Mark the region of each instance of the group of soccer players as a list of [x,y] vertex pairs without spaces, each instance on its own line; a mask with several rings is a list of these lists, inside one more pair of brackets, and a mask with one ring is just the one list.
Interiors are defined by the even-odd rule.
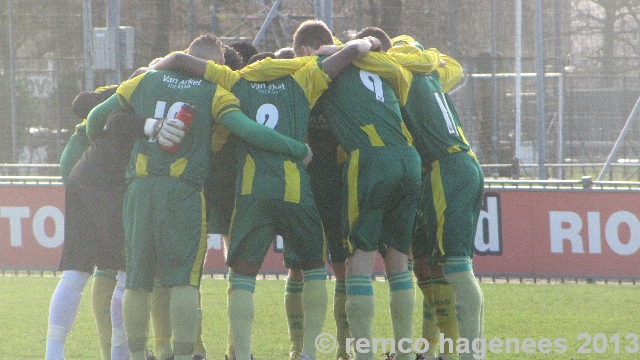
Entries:
[[[471,340],[482,337],[483,297],[472,270],[473,244],[483,188],[483,174],[468,144],[447,91],[462,77],[462,69],[454,59],[421,45],[407,35],[391,39],[379,28],[366,28],[342,46],[322,21],[304,21],[294,33],[292,47],[273,53],[238,54],[210,34],[199,37],[183,52],[171,54],[150,66],[149,71],[126,80],[87,115],[86,131],[93,147],[105,139],[119,139],[119,156],[128,160],[119,198],[101,192],[102,183],[87,191],[81,179],[76,201],[68,202],[72,192],[67,188],[67,204],[84,204],[93,198],[108,198],[120,204],[126,264],[126,287],[120,294],[124,336],[116,337],[117,311],[111,306],[114,344],[102,346],[103,357],[145,359],[149,318],[166,319],[163,326],[153,327],[158,359],[203,359],[200,301],[198,290],[206,252],[206,231],[224,234],[229,280],[228,296],[229,334],[226,359],[251,360],[251,332],[254,314],[255,278],[274,236],[283,236],[285,266],[290,269],[285,290],[285,305],[291,343],[290,359],[316,359],[316,339],[322,330],[327,309],[326,266],[327,247],[335,279],[333,312],[336,321],[337,359],[372,359],[375,354],[348,348],[346,338],[371,339],[374,310],[372,279],[375,251],[382,253],[389,286],[392,326],[395,339],[413,339],[414,294],[410,263],[424,295],[422,336],[431,344],[425,353],[397,353],[394,359],[468,359],[469,353],[436,353],[441,331],[447,338]],[[58,287],[71,287],[78,298],[94,264],[100,269],[125,270],[121,264],[82,263],[82,267],[63,265],[75,256],[67,251],[68,231]],[[63,354],[65,338],[72,324],[60,325],[53,295],[46,352]],[[191,125],[175,118],[182,104],[189,103],[197,109]],[[92,210],[72,222],[67,208],[67,229],[83,221],[94,221],[100,209]],[[110,229],[96,221],[97,239]],[[117,355],[116,345],[123,347],[126,337],[125,356]],[[174,144],[179,146],[175,153],[166,150]],[[87,157],[87,150],[71,172]]]

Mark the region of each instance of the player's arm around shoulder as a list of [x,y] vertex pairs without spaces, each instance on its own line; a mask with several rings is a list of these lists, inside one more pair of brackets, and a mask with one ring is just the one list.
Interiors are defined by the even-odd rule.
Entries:
[[405,45],[393,47],[386,52],[400,64],[407,69],[413,72],[422,73],[429,73],[436,70],[440,66],[442,65],[441,54],[437,49],[420,50],[418,47],[410,45]]
[[345,67],[349,65],[355,60],[364,57],[370,51],[381,51],[381,43],[376,37],[367,37],[365,38],[352,40],[346,43],[343,47],[333,54],[322,61],[321,65],[324,72],[332,79],[336,77]]
[[87,135],[91,140],[100,136],[104,130],[109,114],[114,110],[119,108],[123,108],[119,102],[118,98],[118,94],[114,94],[106,100],[92,109],[87,117],[86,130]]
[[454,59],[446,55],[441,55],[441,65],[436,70],[438,73],[440,82],[444,93],[448,92],[455,84],[459,82],[463,75],[463,69],[461,65]]
[[388,81],[392,86],[402,107],[405,104],[413,78],[413,74],[394,59],[389,54],[380,52],[369,52],[367,55],[354,61],[353,64],[359,68],[374,73]]
[[201,59],[184,53],[177,52],[168,55],[153,65],[153,70],[169,70],[179,72],[192,77],[198,77],[215,83],[226,88],[230,88],[237,81],[239,77],[235,72],[225,65],[216,64],[214,61]]

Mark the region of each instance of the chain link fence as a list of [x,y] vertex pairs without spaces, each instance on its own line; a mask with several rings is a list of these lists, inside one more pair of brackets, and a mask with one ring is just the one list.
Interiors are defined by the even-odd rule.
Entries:
[[[627,49],[604,55],[603,35],[597,32],[585,34],[579,21],[584,1],[574,0],[544,7],[544,29],[543,38],[545,78],[544,137],[540,136],[533,48],[533,0],[524,0],[521,112],[517,123],[514,58],[514,0],[470,1],[449,0],[438,2],[411,0],[400,1],[326,0],[282,0],[258,45],[258,50],[271,51],[290,45],[292,33],[301,21],[318,17],[329,6],[334,34],[343,41],[362,27],[380,24],[395,12],[401,12],[402,22],[392,31],[409,34],[428,47],[435,47],[459,60],[465,69],[465,76],[451,92],[468,139],[479,157],[488,176],[537,178],[541,139],[543,139],[549,177],[560,179],[577,179],[587,175],[596,176],[612,149],[640,94],[640,59]],[[43,0],[9,0],[0,4],[0,105],[4,110],[0,117],[0,164],[22,163],[26,164],[57,163],[66,142],[80,121],[70,111],[72,99],[85,87],[83,5],[91,3],[91,28],[105,27],[108,1],[68,0],[52,2]],[[253,41],[263,25],[275,0],[199,1],[142,0],[121,3],[120,25],[134,27],[134,67],[144,66],[152,59],[169,51],[185,48],[193,36],[213,31],[228,43],[243,39]],[[611,180],[640,180],[640,121],[635,117],[609,172]],[[108,72],[97,70],[92,73],[95,87],[106,85]],[[20,171],[42,175],[56,175],[50,168],[32,168]],[[0,175],[21,175],[16,168],[0,166]],[[12,65],[15,76],[14,105],[10,97]],[[630,39],[640,45],[638,28]],[[123,69],[122,78],[126,78],[133,69]],[[16,137],[10,130],[16,124]],[[13,56],[8,52],[12,44]]]

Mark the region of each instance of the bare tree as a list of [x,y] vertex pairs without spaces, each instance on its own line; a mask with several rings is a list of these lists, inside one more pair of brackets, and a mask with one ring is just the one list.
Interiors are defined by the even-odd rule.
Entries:
[[163,56],[171,51],[170,37],[169,36],[170,26],[167,25],[172,22],[171,14],[172,16],[171,7],[171,0],[158,0],[155,2],[156,8],[156,23],[154,41],[153,53],[155,57]]
[[[637,59],[640,57],[640,3],[636,0],[573,0],[572,7],[574,14],[573,29],[571,30],[574,47],[582,56],[594,59],[603,75],[612,75],[624,72],[638,67]],[[618,63],[614,68],[608,60],[612,57],[622,57],[633,59],[637,61],[631,61],[626,65]],[[594,69],[585,68],[586,71],[593,71]]]

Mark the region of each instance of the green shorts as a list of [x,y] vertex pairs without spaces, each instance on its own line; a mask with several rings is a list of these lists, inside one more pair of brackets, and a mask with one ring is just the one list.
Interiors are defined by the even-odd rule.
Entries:
[[317,207],[321,217],[326,236],[330,261],[336,263],[344,262],[349,254],[346,244],[346,239],[342,235],[342,219],[341,215],[342,207],[342,172],[344,167],[342,164],[338,164],[334,156],[333,158],[317,160],[314,158],[307,170],[309,176]]
[[325,262],[326,243],[320,218],[317,207],[288,202],[266,196],[254,195],[245,195],[237,197],[236,206],[231,224],[230,239],[230,245],[227,257],[227,265],[231,265],[236,258],[247,262],[261,264],[268,250],[276,235],[281,235],[284,241],[284,266],[293,269],[301,269],[301,263],[316,263]]
[[135,179],[129,186],[125,196],[123,213],[125,236],[125,246],[127,278],[126,288],[142,288],[152,291],[156,278],[164,286],[185,285],[199,286],[205,257],[207,251],[204,196],[198,189],[178,179],[167,177],[145,177]]
[[220,151],[212,154],[210,161],[210,168],[207,179],[204,186],[204,191],[207,207],[207,233],[228,235],[228,234],[235,201],[235,192],[237,168],[237,159],[236,138],[232,135]]
[[420,157],[414,147],[375,147],[352,151],[343,177],[344,184],[343,197],[348,200],[343,203],[343,235],[347,240],[347,245],[350,252],[356,249],[367,251],[374,251],[382,248],[391,247],[408,255],[415,217],[420,195],[421,177],[421,168]]
[[430,172],[425,174],[422,191],[422,197],[416,221],[412,244],[414,259],[427,253],[427,263],[433,265],[440,263],[448,256],[473,256],[475,235],[480,212],[484,185],[484,178],[480,165],[468,152],[450,154],[432,163]]

